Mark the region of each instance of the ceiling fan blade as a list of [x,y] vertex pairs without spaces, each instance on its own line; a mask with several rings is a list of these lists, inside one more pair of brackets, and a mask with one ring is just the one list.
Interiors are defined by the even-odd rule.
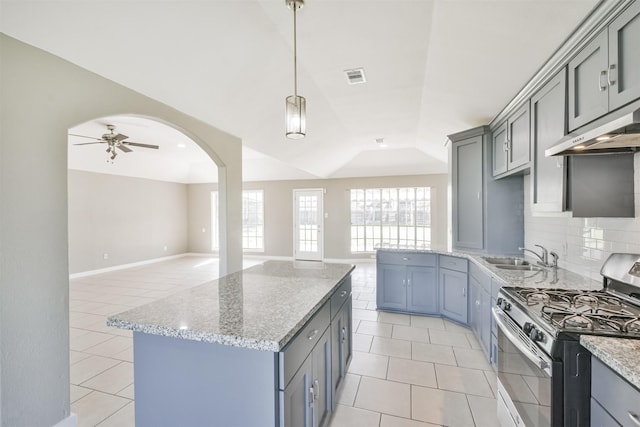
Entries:
[[117,147],[118,148],[124,152],[127,153],[132,151],[132,150],[125,146],[121,144],[117,145]]
[[76,134],[72,134],[71,133],[67,134],[70,136],[74,136],[79,137],[92,139],[100,141],[104,141],[100,138],[99,138],[88,136]]
[[85,145],[98,144],[105,143],[105,141],[98,141],[94,142],[82,143],[72,144],[75,145]]
[[119,133],[112,138],[112,139],[116,141],[120,141],[124,140],[128,138],[129,137],[123,134]]
[[120,144],[124,144],[134,146],[146,148],[157,149],[160,147],[157,145],[145,144],[125,141]]

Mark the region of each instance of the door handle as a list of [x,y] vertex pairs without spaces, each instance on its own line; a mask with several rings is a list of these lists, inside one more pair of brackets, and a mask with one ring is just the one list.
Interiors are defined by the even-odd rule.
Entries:
[[602,70],[604,71],[601,71],[599,76],[598,83],[599,91],[602,92],[606,91],[607,87],[607,85],[603,83],[604,79],[605,79],[607,74],[607,70]]
[[609,67],[607,74],[607,81],[609,85],[610,86],[611,86],[615,85],[617,78],[616,64],[611,64]]
[[315,329],[307,335],[307,337],[309,340],[313,340],[317,334],[319,330]]

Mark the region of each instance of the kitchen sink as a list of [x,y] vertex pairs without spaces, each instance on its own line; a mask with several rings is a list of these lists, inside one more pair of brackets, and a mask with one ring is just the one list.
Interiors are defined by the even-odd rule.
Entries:
[[484,260],[491,264],[496,264],[508,266],[526,266],[530,264],[523,259],[519,258],[495,257],[483,257]]
[[534,265],[529,265],[528,263],[525,265],[504,265],[496,264],[495,267],[499,269],[508,270],[530,271],[538,271],[542,270],[542,268]]

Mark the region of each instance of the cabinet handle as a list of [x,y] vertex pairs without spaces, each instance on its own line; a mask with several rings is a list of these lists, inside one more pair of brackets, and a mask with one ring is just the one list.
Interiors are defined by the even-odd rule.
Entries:
[[563,168],[563,157],[559,156],[557,157],[556,158],[556,165],[559,169]]
[[609,67],[607,74],[607,79],[609,86],[611,86],[615,85],[617,78],[617,76],[613,77],[611,75],[616,73],[616,66],[615,64],[611,64]]
[[306,337],[310,340],[313,340],[317,334],[319,330],[315,329]]
[[347,291],[345,290],[343,290],[340,294],[340,296],[341,298],[346,296],[347,295]]
[[480,200],[481,196],[481,193],[479,192],[477,192],[477,200]]
[[342,342],[345,342],[346,340],[346,328],[344,327],[343,326],[341,331],[342,333]]
[[312,385],[309,389],[309,407],[313,408],[315,399],[315,395],[314,386]]
[[314,397],[315,400],[318,400],[320,395],[320,389],[319,382],[317,379],[313,381]]
[[465,296],[466,298],[466,287],[464,287],[462,288],[463,292],[462,294],[464,298]]
[[410,287],[411,285],[411,279],[407,279],[407,286]]
[[402,259],[403,261],[407,261],[410,259],[407,257],[403,257]]
[[604,71],[601,71],[599,76],[598,83],[599,91],[603,92],[606,91],[607,87],[607,85],[603,83],[603,79],[605,79],[607,74],[607,70],[602,70]]
[[640,416],[634,412],[628,411],[628,415],[632,422],[636,424],[634,425],[640,426]]

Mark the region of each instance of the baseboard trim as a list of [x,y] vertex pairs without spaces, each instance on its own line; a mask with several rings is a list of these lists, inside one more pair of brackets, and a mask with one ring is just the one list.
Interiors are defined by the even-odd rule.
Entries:
[[139,266],[141,266],[161,262],[173,259],[181,258],[187,255],[183,253],[184,254],[179,254],[170,256],[152,259],[131,263],[124,264],[93,270],[70,274],[68,278],[73,279],[91,276],[99,274],[121,270]]
[[55,424],[54,427],[77,427],[78,423],[77,416],[76,414],[72,412],[68,417]]

